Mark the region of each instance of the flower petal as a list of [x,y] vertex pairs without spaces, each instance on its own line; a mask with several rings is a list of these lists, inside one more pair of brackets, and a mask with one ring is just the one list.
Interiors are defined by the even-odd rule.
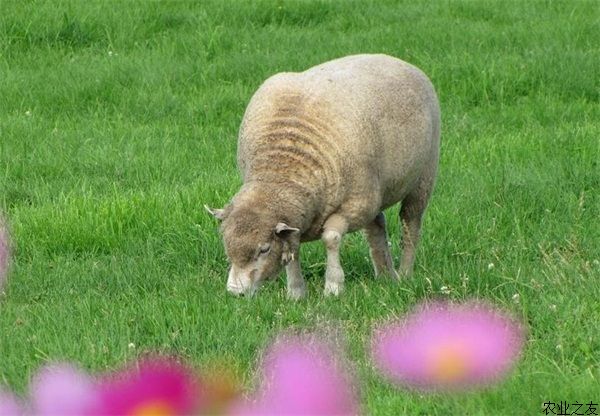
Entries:
[[92,379],[80,370],[68,364],[56,364],[42,368],[34,378],[30,389],[31,399],[34,412],[37,415],[88,415],[98,413],[99,397]]
[[448,303],[436,303],[420,307],[402,321],[387,324],[375,331],[372,343],[372,356],[377,367],[393,381],[406,385],[424,389],[439,388],[463,388],[493,381],[506,373],[518,358],[524,338],[521,326],[498,310],[479,303],[470,303],[463,305],[456,305]]
[[276,341],[265,356],[261,389],[254,399],[239,406],[233,413],[240,415],[279,414],[346,415],[358,413],[358,406],[353,387],[349,377],[337,364],[334,359],[336,354],[326,343],[304,337],[286,337]]
[[179,415],[195,413],[202,399],[198,382],[188,369],[173,360],[159,358],[157,359],[143,361],[135,368],[131,368],[115,374],[102,382],[100,387],[103,409],[103,413],[109,415],[136,414],[168,414]]
[[20,401],[12,394],[2,390],[0,390],[0,416],[17,416],[25,414],[24,409]]

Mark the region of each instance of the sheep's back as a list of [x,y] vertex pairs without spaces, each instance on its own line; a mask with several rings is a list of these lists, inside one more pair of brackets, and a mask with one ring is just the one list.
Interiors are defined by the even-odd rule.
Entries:
[[437,157],[436,134],[439,130],[439,110],[435,93],[427,78],[420,70],[398,59],[382,55],[356,55],[328,62],[300,73],[282,73],[269,78],[256,92],[247,109],[241,126],[238,147],[238,163],[244,180],[283,178],[310,185],[317,192],[328,191],[328,197],[338,203],[349,195],[364,191],[369,198],[373,192],[379,194],[382,207],[394,202],[405,194],[430,159]]

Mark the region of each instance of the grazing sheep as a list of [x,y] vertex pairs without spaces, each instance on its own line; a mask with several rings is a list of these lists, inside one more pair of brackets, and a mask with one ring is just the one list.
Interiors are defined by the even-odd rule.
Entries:
[[206,209],[222,221],[221,228],[227,255],[231,263],[226,289],[235,294],[253,293],[264,280],[276,276],[282,263],[286,268],[288,296],[294,299],[304,296],[306,289],[299,262],[299,243],[321,238],[327,250],[327,262],[324,293],[337,295],[343,290],[344,274],[339,257],[340,244],[344,234],[361,229],[365,230],[376,275],[386,274],[397,278],[387,240],[383,210],[401,201],[400,215],[403,231],[403,251],[400,272],[406,276],[412,272],[416,246],[420,237],[421,220],[434,185],[439,155],[440,114],[437,96],[428,78],[417,68],[396,58],[384,55],[356,55],[333,60],[299,73],[279,73],[266,80],[253,96],[246,110],[239,133],[237,159],[244,185],[224,209]]

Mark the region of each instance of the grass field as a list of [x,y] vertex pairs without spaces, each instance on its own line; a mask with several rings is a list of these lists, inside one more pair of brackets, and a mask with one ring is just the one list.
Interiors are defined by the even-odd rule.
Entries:
[[[31,373],[50,360],[71,360],[94,372],[113,368],[149,350],[178,354],[199,367],[227,361],[249,387],[260,350],[278,331],[291,327],[342,332],[361,384],[365,414],[542,415],[542,402],[600,403],[600,5],[595,1],[337,1],[65,2],[5,0],[0,15],[0,208],[6,215],[13,235],[14,259],[4,294],[0,296],[0,383],[24,393]],[[227,262],[215,222],[201,205],[223,206],[241,185],[235,166],[236,133],[246,104],[263,79],[279,71],[301,70],[335,57],[362,52],[384,52],[422,67],[437,88],[443,112],[442,153],[438,182],[426,218],[414,279],[397,284],[373,280],[365,238],[357,233],[346,238],[341,255],[347,276],[346,292],[338,300],[322,297],[325,254],[319,243],[303,246],[303,266],[309,285],[308,299],[295,303],[286,300],[284,279],[267,286],[254,298],[238,299],[225,294]],[[419,301],[438,297],[459,300],[481,298],[506,308],[525,322],[530,333],[521,362],[505,382],[479,392],[455,395],[427,395],[394,389],[374,371],[365,353],[372,325],[383,319],[404,313]],[[386,213],[394,244],[399,240],[397,208]]]

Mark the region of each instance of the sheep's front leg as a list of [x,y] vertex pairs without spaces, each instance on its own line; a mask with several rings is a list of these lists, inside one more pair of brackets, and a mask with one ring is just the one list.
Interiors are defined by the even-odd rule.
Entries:
[[325,284],[324,295],[338,295],[343,291],[344,277],[344,272],[340,263],[339,253],[342,237],[347,230],[347,221],[341,216],[334,214],[327,219],[323,227],[322,239],[325,245],[327,252],[327,264],[325,276]]
[[295,253],[292,257],[291,261],[286,265],[287,285],[287,293],[289,299],[298,300],[304,297],[306,293],[306,284],[304,279],[302,275],[298,253]]

